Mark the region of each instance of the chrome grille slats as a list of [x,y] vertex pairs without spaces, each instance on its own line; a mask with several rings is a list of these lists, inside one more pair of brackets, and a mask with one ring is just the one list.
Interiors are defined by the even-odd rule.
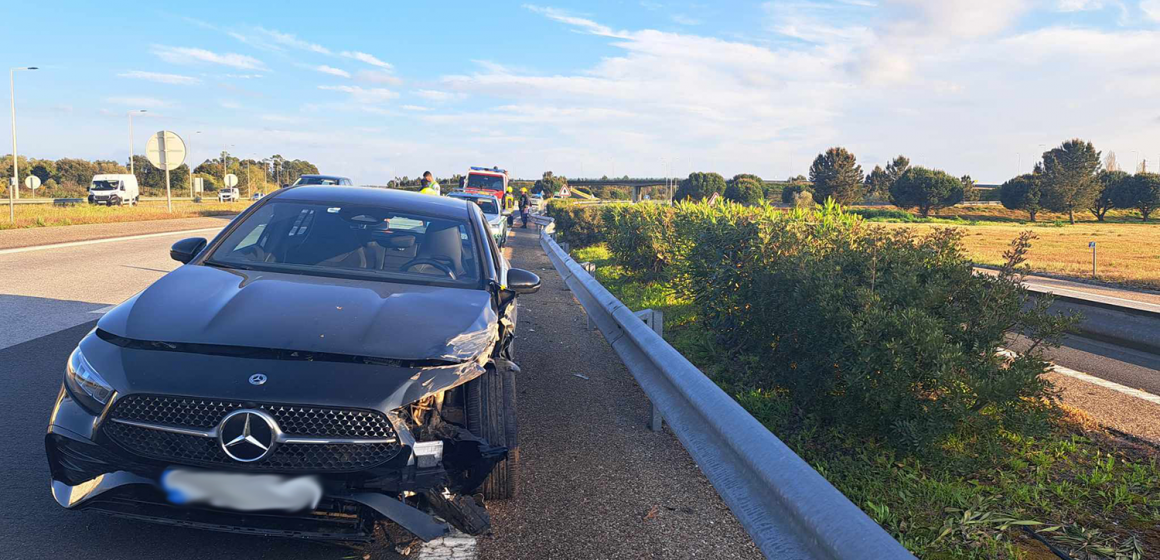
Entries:
[[[396,434],[385,414],[379,411],[173,396],[127,395],[116,403],[102,429],[109,437],[134,454],[180,464],[235,467],[254,470],[296,472],[353,472],[378,465],[394,457],[401,448]],[[380,440],[356,443],[344,442],[281,443],[266,457],[250,463],[239,463],[224,453],[217,438],[152,428],[141,424],[183,429],[189,432],[214,432],[227,414],[240,409],[262,410],[275,418],[281,430],[288,438],[317,439]]]

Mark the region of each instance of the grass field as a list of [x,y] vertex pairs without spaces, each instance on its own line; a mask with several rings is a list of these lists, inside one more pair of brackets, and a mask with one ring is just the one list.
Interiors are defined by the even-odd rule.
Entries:
[[[978,222],[972,225],[962,224],[965,247],[972,259],[980,264],[1001,265],[1003,252],[1021,231],[1031,230],[1038,236],[1029,252],[1027,264],[1035,271],[1057,274],[1079,278],[1092,278],[1092,253],[1088,243],[1097,242],[1097,280],[1137,287],[1160,289],[1160,223],[1123,222],[1119,223],[1084,222],[1073,225],[1033,224]],[[885,223],[885,227],[908,227],[921,231],[936,227],[961,227],[956,224],[907,224]]]
[[[1105,433],[1081,411],[1063,409],[1046,433],[1026,434],[1003,432],[984,439],[977,434],[961,434],[951,439],[932,457],[903,456],[878,443],[814,424],[777,392],[732,388],[739,369],[776,367],[769,364],[748,364],[722,358],[727,352],[713,344],[714,335],[701,325],[690,302],[678,300],[664,285],[638,281],[613,264],[604,245],[575,250],[573,258],[597,264],[596,278],[631,310],[651,308],[665,312],[665,338],[807,462],[912,552],[924,559],[1014,559],[1045,560],[1058,558],[1029,533],[1033,533],[1068,551],[1072,558],[1101,558],[1135,560],[1160,557],[1160,454],[1154,449]],[[997,237],[1019,230],[1014,227],[990,235]]]
[[15,225],[8,220],[7,209],[0,212],[4,215],[0,222],[0,229],[44,227],[102,223],[126,222],[227,215],[237,214],[249,206],[250,201],[241,201],[233,203],[220,203],[216,201],[210,202],[196,203],[189,201],[173,202],[173,212],[168,212],[164,201],[155,201],[143,202],[136,206],[111,207],[83,204],[59,207],[43,204],[31,205],[27,204],[15,206]]

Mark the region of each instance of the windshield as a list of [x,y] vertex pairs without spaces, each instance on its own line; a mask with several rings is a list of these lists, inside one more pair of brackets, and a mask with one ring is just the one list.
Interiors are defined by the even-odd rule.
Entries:
[[504,190],[504,184],[503,177],[499,176],[476,174],[468,174],[466,188],[473,188],[495,190],[500,191]]
[[311,176],[301,176],[294,184],[295,186],[306,185],[340,185],[340,179],[334,178]]
[[354,276],[387,281],[394,280],[436,284],[477,285],[481,276],[476,249],[467,221],[432,218],[373,206],[311,203],[274,200],[258,209],[236,228],[207,259],[208,264],[230,268],[255,268],[280,272],[327,276]]
[[93,182],[91,189],[94,190],[115,190],[119,188],[121,183],[120,181],[97,180]]

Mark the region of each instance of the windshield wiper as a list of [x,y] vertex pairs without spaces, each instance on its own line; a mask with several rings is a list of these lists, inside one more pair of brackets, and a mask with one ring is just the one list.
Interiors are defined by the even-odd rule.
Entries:
[[228,269],[249,270],[255,270],[255,268],[248,265],[237,263],[229,263],[211,260],[205,260],[204,264],[218,268]]

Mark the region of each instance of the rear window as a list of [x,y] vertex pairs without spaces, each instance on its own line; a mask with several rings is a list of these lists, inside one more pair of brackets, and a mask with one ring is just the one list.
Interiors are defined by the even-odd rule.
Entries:
[[481,278],[477,247],[467,220],[452,220],[430,217],[373,206],[311,203],[274,200],[258,209],[243,221],[207,259],[207,263],[228,268],[253,268],[298,274],[353,276],[387,281],[394,280],[443,285],[477,285]]
[[344,181],[338,178],[316,177],[312,177],[302,176],[293,184],[298,185],[332,185],[349,184],[349,181]]

